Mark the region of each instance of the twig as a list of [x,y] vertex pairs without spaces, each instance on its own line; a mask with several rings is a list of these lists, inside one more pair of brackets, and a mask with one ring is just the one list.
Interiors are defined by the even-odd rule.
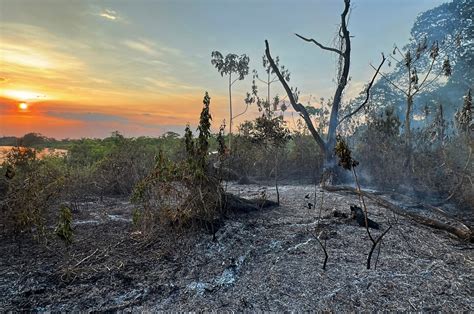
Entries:
[[378,248],[377,256],[375,262],[374,269],[377,269],[377,264],[379,259],[381,248],[383,241],[381,240],[379,245]]
[[343,55],[342,51],[335,48],[328,47],[321,44],[315,40],[311,38],[307,38],[296,33],[295,34],[296,36],[303,40],[308,42],[312,42],[319,47],[324,50],[331,51],[336,53],[342,56],[344,56]]
[[[408,95],[405,90],[402,89],[398,86],[382,72],[379,72],[380,75],[389,83],[404,94],[404,95],[408,96]],[[370,65],[375,71],[376,69],[371,63]]]
[[371,89],[376,78],[380,71],[380,70],[386,59],[383,53],[382,54],[382,60],[377,69],[372,79],[367,87],[366,92],[366,98],[362,104],[355,110],[351,113],[350,113],[345,116],[340,120],[339,119],[338,125],[339,125],[346,119],[354,115],[364,107],[367,103],[370,97],[370,89]]
[[324,245],[320,240],[317,235],[316,235],[312,232],[309,230],[307,230],[317,241],[322,249],[325,255],[325,260],[324,258],[322,269],[325,270],[326,270],[326,267],[328,259],[328,255],[326,247],[326,239]]
[[374,241],[368,256],[367,261],[367,269],[370,269],[371,265],[372,264],[370,264],[373,252],[377,245],[382,239],[383,237],[392,227],[390,224],[389,227]]
[[96,253],[97,253],[98,249],[98,247],[93,253],[88,256],[84,258],[72,267],[74,268],[78,267],[78,266],[91,257]]

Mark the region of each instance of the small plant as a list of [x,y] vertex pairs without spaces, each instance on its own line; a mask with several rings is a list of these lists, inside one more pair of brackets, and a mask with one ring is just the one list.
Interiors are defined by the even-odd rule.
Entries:
[[335,153],[339,160],[339,165],[347,170],[352,170],[353,177],[356,183],[360,201],[362,206],[364,210],[364,217],[366,230],[370,240],[372,242],[372,246],[368,255],[367,260],[367,269],[371,269],[371,261],[372,255],[378,243],[380,251],[380,242],[385,234],[392,228],[391,224],[379,237],[375,239],[372,235],[369,229],[368,212],[366,204],[364,198],[362,194],[356,170],[355,169],[360,163],[351,157],[351,151],[348,146],[344,139],[338,134],[335,149]]
[[55,229],[55,234],[62,240],[63,240],[66,245],[68,245],[72,243],[73,239],[72,220],[73,220],[71,209],[67,206],[63,205],[61,205],[59,213],[58,221],[57,225]]
[[[324,237],[324,243],[322,242],[320,238],[325,235],[323,231],[321,231],[319,235],[314,234],[310,229],[306,230],[314,237],[322,249],[325,256],[322,267],[323,270],[326,270],[327,263],[329,256],[327,250],[327,239],[328,238]],[[310,194],[307,194],[305,197],[306,204],[305,206],[308,210],[312,210],[315,206],[316,200],[316,188],[315,190],[314,199],[314,203],[309,202]],[[321,195],[321,201],[319,211],[318,223],[317,224],[316,229],[320,228],[321,224],[321,218],[323,203],[324,203],[323,192]]]

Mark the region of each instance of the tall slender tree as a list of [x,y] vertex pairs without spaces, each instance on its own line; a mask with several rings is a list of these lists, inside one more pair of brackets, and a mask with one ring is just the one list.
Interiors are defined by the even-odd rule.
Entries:
[[[249,58],[247,55],[243,54],[239,56],[235,54],[228,54],[224,57],[219,51],[213,51],[211,54],[211,62],[222,76],[227,75],[228,77],[229,103],[229,149],[231,149],[232,134],[233,118],[234,118],[232,108],[232,86],[239,80],[243,80],[249,72]],[[232,78],[234,74],[236,77]]]

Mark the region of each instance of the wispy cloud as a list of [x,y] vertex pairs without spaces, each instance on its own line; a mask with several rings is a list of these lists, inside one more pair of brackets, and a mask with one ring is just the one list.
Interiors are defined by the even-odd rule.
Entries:
[[125,40],[121,43],[127,47],[131,49],[151,55],[155,56],[160,55],[162,54],[155,49],[155,44],[150,41],[146,40]]
[[109,9],[105,9],[98,15],[106,19],[113,21],[117,20],[119,17],[116,11]]
[[158,87],[163,89],[170,90],[175,92],[177,90],[198,90],[201,88],[197,86],[192,86],[180,83],[171,78],[166,78],[166,80],[162,80],[154,78],[149,77],[145,77],[144,80],[152,85],[148,87],[154,88]]
[[158,56],[179,57],[183,57],[183,54],[181,50],[176,48],[163,45],[162,44],[149,39],[139,38],[141,39],[136,39],[132,40],[128,39],[122,41],[122,44],[131,49],[153,56]]

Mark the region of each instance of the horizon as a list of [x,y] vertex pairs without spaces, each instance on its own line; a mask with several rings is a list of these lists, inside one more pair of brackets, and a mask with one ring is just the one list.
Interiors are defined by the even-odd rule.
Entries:
[[[101,138],[108,137],[115,129],[128,137],[148,136],[157,137],[168,131],[182,133],[186,122],[194,127],[198,120],[205,90],[209,92],[215,131],[228,114],[228,106],[226,81],[211,64],[211,51],[217,50],[223,53],[247,54],[250,58],[250,68],[262,72],[261,59],[264,52],[264,40],[268,39],[274,56],[280,56],[280,62],[292,72],[290,84],[302,91],[300,101],[305,104],[310,99],[329,98],[333,96],[334,87],[335,57],[330,52],[324,51],[295,37],[294,32],[316,39],[324,44],[332,44],[343,5],[342,1],[275,1],[270,8],[265,1],[177,1],[135,2],[95,1],[67,2],[52,0],[39,3],[23,0],[0,0],[0,136],[20,136],[31,132],[58,139]],[[368,63],[378,63],[381,52],[391,51],[393,44],[404,45],[409,42],[411,26],[419,14],[449,1],[436,0],[412,1],[385,1],[366,0],[353,2],[349,27],[352,36],[353,50],[350,83],[344,99],[348,100],[356,96],[374,73]],[[237,83],[233,90],[234,112],[241,112],[244,107],[245,92],[251,89],[251,71],[246,79]],[[242,121],[252,119],[258,112],[254,105],[247,114],[235,121],[234,128]],[[283,90],[277,81],[272,90],[283,96]],[[291,22],[288,12],[297,17],[296,22]]]

